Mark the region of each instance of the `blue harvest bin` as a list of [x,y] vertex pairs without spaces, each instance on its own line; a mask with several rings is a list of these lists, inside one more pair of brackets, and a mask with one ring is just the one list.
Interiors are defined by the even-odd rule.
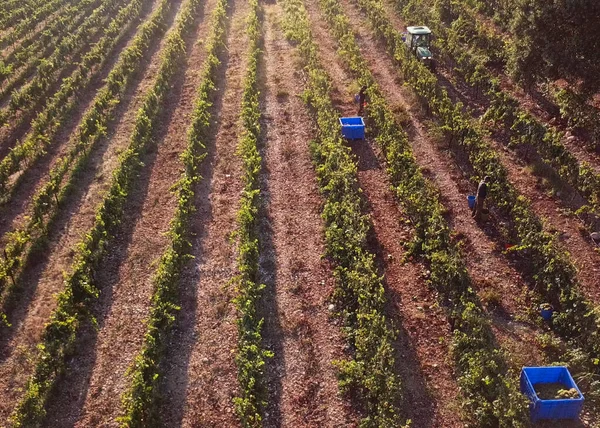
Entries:
[[347,139],[364,139],[365,135],[365,127],[364,122],[362,117],[343,117],[339,119],[341,124],[342,132],[342,136]]
[[553,309],[540,309],[540,313],[542,318],[546,321],[550,321],[552,319]]
[[[550,366],[548,367],[523,367],[521,373],[520,382],[521,392],[525,394],[531,401],[530,407],[531,413],[531,421],[535,422],[541,419],[550,419],[554,420],[565,419],[578,419],[581,410],[583,406],[584,398],[569,372],[566,366]],[[533,386],[539,383],[560,383],[564,385],[566,389],[575,388],[578,392],[580,397],[576,399],[563,399],[543,400],[538,397]]]
[[467,196],[468,205],[470,209],[473,209],[475,205],[476,197],[477,196],[472,195],[468,195],[470,196]]

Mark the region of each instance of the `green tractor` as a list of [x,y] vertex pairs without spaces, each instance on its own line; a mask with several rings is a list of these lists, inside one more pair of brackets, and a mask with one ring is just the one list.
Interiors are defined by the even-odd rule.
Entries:
[[430,49],[431,40],[433,36],[431,30],[425,26],[409,26],[403,36],[403,39],[409,48],[424,65],[433,70],[435,67],[433,56]]

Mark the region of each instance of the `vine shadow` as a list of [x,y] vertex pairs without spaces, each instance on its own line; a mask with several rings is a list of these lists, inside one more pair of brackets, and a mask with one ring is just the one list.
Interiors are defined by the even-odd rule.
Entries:
[[[214,174],[214,167],[216,156],[216,137],[220,122],[220,116],[223,106],[226,87],[225,82],[226,72],[229,67],[230,57],[228,49],[224,49],[218,56],[221,62],[218,68],[216,90],[211,96],[213,104],[210,109],[211,119],[209,133],[210,137],[206,140],[206,155],[200,167],[201,181],[195,185],[194,204],[196,211],[192,218],[191,225],[192,245],[191,254],[194,258],[184,267],[180,281],[180,309],[170,336],[170,341],[159,370],[163,375],[158,387],[161,399],[159,405],[161,424],[181,427],[185,413],[188,387],[190,383],[189,374],[189,366],[196,339],[195,327],[199,308],[197,300],[198,286],[200,280],[196,266],[203,258],[202,248],[206,238],[206,225],[210,223],[213,217],[211,203],[209,197]],[[226,34],[229,34],[233,14],[235,10],[235,6],[227,8]]]
[[[98,336],[108,318],[113,302],[113,289],[120,281],[120,267],[127,257],[128,249],[131,244],[136,224],[141,217],[145,201],[147,197],[153,169],[161,166],[156,164],[159,142],[164,141],[168,130],[167,124],[173,119],[174,109],[165,109],[160,115],[152,143],[141,156],[142,169],[130,192],[131,197],[126,203],[123,211],[125,215],[115,239],[111,244],[102,262],[104,268],[97,271],[96,280],[99,285],[100,295],[91,312],[97,321],[97,325],[86,323],[84,330],[78,337],[74,348],[76,353],[69,358],[66,372],[56,385],[47,406],[47,423],[53,427],[73,427],[81,416],[88,392],[91,378],[97,357]],[[164,101],[165,105],[175,105],[182,93],[185,75],[181,73],[174,77],[174,85]],[[167,29],[174,22],[179,8],[173,8],[167,24]],[[195,30],[185,40],[186,46],[190,47],[195,35]],[[195,22],[196,28],[203,18],[205,12],[201,11]],[[157,42],[154,49],[158,49],[159,45]]]

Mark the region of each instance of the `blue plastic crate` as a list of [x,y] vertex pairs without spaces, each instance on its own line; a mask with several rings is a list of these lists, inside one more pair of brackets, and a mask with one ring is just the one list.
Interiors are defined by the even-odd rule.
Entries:
[[467,197],[468,205],[469,209],[473,209],[475,205],[476,200],[476,196],[474,195],[470,195],[468,196]]
[[[521,390],[531,401],[530,407],[531,413],[531,421],[535,422],[541,419],[578,419],[581,410],[583,406],[584,398],[569,372],[566,366],[550,366],[548,367],[523,367],[521,372],[520,383]],[[543,400],[538,397],[533,386],[539,383],[560,383],[564,385],[566,389],[574,388],[578,391],[580,398],[572,399]]]
[[545,309],[541,308],[540,311],[541,317],[546,321],[551,321],[554,310],[552,309]]
[[353,140],[354,139],[364,139],[365,135],[365,127],[364,122],[362,117],[343,117],[339,119],[341,124],[342,132],[342,136],[347,139]]

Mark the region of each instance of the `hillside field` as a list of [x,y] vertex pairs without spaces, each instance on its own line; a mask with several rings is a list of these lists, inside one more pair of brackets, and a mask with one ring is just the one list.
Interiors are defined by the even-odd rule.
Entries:
[[[514,0],[2,0],[0,14],[0,426],[5,427],[504,427],[600,427],[600,83],[594,31],[600,28],[600,6],[581,0],[577,10],[560,1]],[[531,422],[528,398],[520,391],[521,367],[567,365],[585,399],[579,420]],[[339,118],[361,115],[365,122],[365,139],[343,139]],[[488,176],[484,215],[474,218],[466,200]],[[551,319],[542,318],[540,307],[552,306]],[[364,92],[365,106],[359,110],[358,92]]]

